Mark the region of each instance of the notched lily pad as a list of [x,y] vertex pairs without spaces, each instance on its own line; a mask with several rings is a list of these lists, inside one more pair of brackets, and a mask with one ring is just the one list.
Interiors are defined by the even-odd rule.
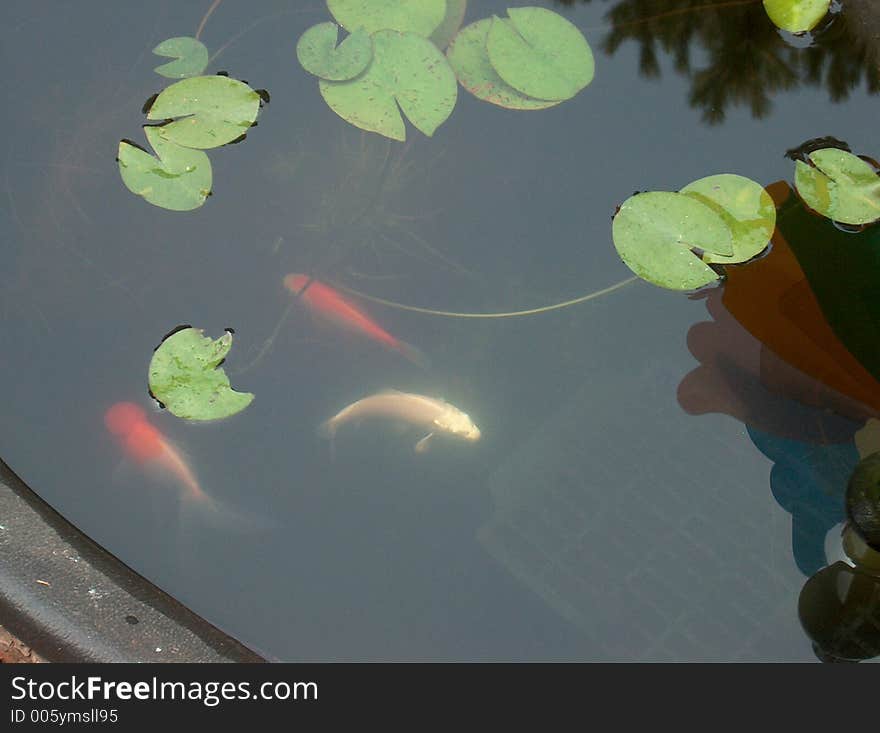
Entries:
[[228,377],[219,365],[224,360],[232,345],[232,335],[229,331],[216,340],[204,336],[202,329],[184,328],[167,337],[156,350],[149,365],[149,380],[150,392],[173,414],[183,419],[203,421],[220,419],[236,414],[248,406],[254,398],[254,394],[232,391]]
[[556,101],[536,99],[522,93],[508,84],[500,77],[490,61],[486,48],[487,38],[494,19],[483,19],[470,24],[461,30],[450,43],[446,53],[449,62],[462,86],[477,98],[508,109],[529,110],[545,109],[560,103]]
[[694,249],[717,255],[731,255],[733,251],[731,231],[722,218],[706,205],[684,194],[665,192],[647,192],[633,196],[626,200],[614,217],[612,231],[614,244],[622,260],[637,275],[648,282],[674,290],[693,290],[707,285],[719,279],[719,275],[695,254]]
[[155,156],[127,141],[120,141],[117,156],[121,178],[127,188],[150,203],[169,210],[184,211],[195,209],[203,204],[212,187],[212,168],[207,155],[203,151],[180,147],[162,138],[157,128],[147,126],[144,130],[147,140],[156,152]]
[[795,34],[807,32],[815,27],[829,11],[832,0],[762,0],[765,10],[770,19],[778,28]]
[[159,56],[176,59],[155,68],[155,72],[167,78],[179,79],[200,75],[207,66],[209,61],[209,55],[206,46],[197,39],[190,37],[176,37],[165,40],[153,49],[153,53]]
[[329,20],[311,27],[304,32],[298,41],[296,51],[299,62],[306,71],[321,78],[333,81],[344,81],[355,78],[366,69],[372,57],[372,43],[368,34],[362,28],[354,31],[337,46],[338,26]]
[[836,148],[824,148],[810,153],[808,158],[812,165],[796,160],[795,185],[799,195],[809,207],[832,220],[844,224],[861,225],[873,222],[880,218],[880,178],[872,166],[852,153]]
[[753,258],[766,248],[773,234],[776,222],[776,208],[772,198],[761,185],[745,177],[732,174],[718,174],[697,180],[681,189],[680,193],[691,197],[706,205],[722,218],[731,231],[733,251],[730,255],[706,252],[703,258],[707,263],[740,263]]
[[509,8],[509,23],[493,16],[487,39],[486,46],[491,64],[500,77],[508,84],[529,97],[553,101],[561,101],[571,98],[591,82],[594,74],[594,58],[590,47],[583,35],[573,24],[553,11],[537,7]]
[[260,95],[245,83],[225,76],[217,75],[188,78],[171,85],[161,92],[151,106],[147,115],[149,120],[159,120],[179,118],[158,128],[162,137],[184,147],[206,149],[221,146],[239,138],[253,125],[258,113],[260,102]]
[[382,30],[372,34],[373,60],[365,72],[351,81],[339,82],[320,80],[319,88],[327,104],[341,117],[357,127],[401,141],[405,140],[405,125],[400,114],[401,110],[414,126],[427,136],[431,136],[452,112],[457,98],[457,86],[454,73],[442,53],[427,39],[412,33],[402,33],[391,30]]
[[445,18],[447,8],[446,0],[327,0],[328,9],[338,23],[351,32],[362,26],[369,35],[381,30],[395,30],[401,32],[410,32],[426,37],[430,36]]

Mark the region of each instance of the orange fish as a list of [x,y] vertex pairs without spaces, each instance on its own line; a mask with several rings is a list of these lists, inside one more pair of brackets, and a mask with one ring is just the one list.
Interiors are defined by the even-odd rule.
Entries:
[[304,274],[292,273],[285,276],[284,286],[293,293],[298,294],[308,282],[308,286],[299,297],[304,304],[318,315],[347,330],[359,333],[398,353],[419,366],[425,366],[425,358],[415,347],[396,338],[381,327],[362,310],[331,287]]
[[105,425],[121,444],[126,454],[140,465],[156,466],[173,476],[186,491],[188,497],[204,503],[208,501],[208,497],[201,488],[194,473],[178,450],[148,420],[146,414],[140,406],[130,402],[117,402],[106,411],[104,418]]

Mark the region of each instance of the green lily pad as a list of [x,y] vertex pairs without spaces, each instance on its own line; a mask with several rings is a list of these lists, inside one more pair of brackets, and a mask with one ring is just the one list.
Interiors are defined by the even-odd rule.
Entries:
[[503,22],[498,16],[493,17],[486,44],[489,59],[496,72],[508,84],[529,97],[554,101],[561,101],[571,98],[592,81],[594,74],[594,58],[589,45],[577,27],[553,11],[537,7],[509,8],[510,22]]
[[692,197],[709,207],[722,218],[731,231],[733,251],[730,255],[706,252],[703,258],[707,263],[739,263],[751,259],[766,249],[775,229],[776,219],[776,208],[772,198],[760,184],[742,176],[731,174],[719,174],[697,180],[681,189],[680,193]]
[[249,405],[254,398],[254,394],[237,392],[231,389],[228,377],[219,365],[226,356],[232,346],[232,335],[229,331],[216,340],[203,336],[203,329],[185,328],[167,337],[155,351],[149,366],[149,384],[151,392],[173,414],[184,419],[204,421],[224,418],[239,412]]
[[338,25],[329,21],[311,27],[304,32],[298,41],[296,51],[299,62],[306,71],[321,78],[334,81],[343,81],[352,79],[364,71],[372,59],[372,42],[369,36],[363,29],[359,29],[351,34],[337,46]]
[[849,152],[835,148],[825,148],[811,152],[808,157],[813,166],[796,160],[795,186],[799,194],[810,207],[824,216],[841,223],[859,225],[870,223],[880,218],[880,177],[871,165]]
[[202,205],[211,191],[212,181],[212,170],[210,161],[204,152],[178,146],[162,138],[157,127],[148,126],[143,130],[157,157],[124,140],[120,142],[117,155],[121,177],[127,188],[150,203],[163,208],[178,211],[192,210]]
[[802,33],[810,30],[816,26],[828,12],[832,0],[762,0],[765,10],[770,19],[778,28],[793,33]]
[[153,53],[159,56],[176,59],[157,67],[153,70],[164,77],[178,79],[195,76],[201,74],[207,66],[209,61],[209,55],[206,46],[197,39],[190,37],[176,37],[165,40],[153,49]]
[[450,43],[446,53],[449,62],[462,86],[477,98],[508,109],[529,110],[545,109],[554,106],[560,102],[535,99],[519,92],[504,81],[492,66],[486,48],[487,37],[494,19],[483,19],[470,24],[461,30]]
[[447,0],[446,5],[446,13],[441,23],[431,34],[429,38],[441,51],[446,49],[449,44],[458,32],[463,21],[467,6],[467,0]]
[[727,255],[733,254],[732,237],[730,230],[722,218],[706,205],[686,195],[667,192],[647,192],[634,195],[626,200],[614,217],[612,231],[614,245],[625,264],[637,275],[648,282],[674,290],[694,290],[716,281],[720,277],[692,249]]
[[338,23],[350,32],[362,26],[369,35],[381,30],[395,30],[401,32],[411,32],[427,38],[443,21],[447,11],[446,0],[327,0],[328,9]]
[[225,76],[194,76],[173,84],[161,92],[153,103],[147,115],[150,120],[180,118],[158,128],[162,137],[184,147],[206,149],[223,145],[243,136],[256,120],[260,99],[258,93],[242,82]]
[[382,30],[373,34],[373,60],[365,72],[353,80],[345,82],[319,81],[320,91],[328,105],[341,117],[361,129],[376,132],[396,140],[405,141],[405,127],[400,112],[402,111],[414,126],[429,137],[452,113],[457,97],[457,87],[454,73],[443,54],[427,39],[412,33],[402,33],[391,30]]

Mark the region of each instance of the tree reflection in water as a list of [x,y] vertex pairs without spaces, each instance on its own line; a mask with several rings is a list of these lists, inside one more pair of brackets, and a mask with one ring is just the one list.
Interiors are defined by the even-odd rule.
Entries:
[[[779,31],[769,19],[760,0],[662,0],[621,0],[613,4],[606,15],[611,27],[600,43],[602,50],[612,56],[625,41],[636,41],[640,48],[640,71],[646,77],[660,76],[658,49],[670,54],[677,72],[688,77],[691,83],[690,105],[701,110],[704,121],[710,124],[722,123],[730,107],[747,105],[755,118],[763,118],[771,111],[773,95],[803,86],[825,86],[833,102],[845,101],[851,92],[864,82],[870,95],[880,91],[880,6],[873,0],[848,0],[844,9],[829,15],[810,37],[794,38]],[[703,68],[694,68],[694,52],[707,60]],[[593,0],[555,0],[559,5],[569,6]]]

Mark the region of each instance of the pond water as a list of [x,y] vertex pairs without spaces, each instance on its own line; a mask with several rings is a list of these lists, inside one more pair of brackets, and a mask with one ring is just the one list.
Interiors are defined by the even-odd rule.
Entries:
[[[788,149],[829,134],[862,154],[877,157],[878,11],[870,2],[849,2],[812,42],[776,31],[758,2],[723,3],[610,1],[542,3],[579,27],[595,52],[596,79],[574,98],[544,111],[512,111],[480,101],[460,87],[454,112],[430,139],[408,124],[406,143],[360,131],[332,112],[296,58],[296,41],[307,28],[330,18],[324,3],[218,3],[199,36],[215,56],[205,73],[224,71],[272,95],[244,142],[208,151],[214,174],[212,196],[194,212],[172,212],[151,205],[124,188],[114,156],[121,138],[143,144],[144,100],[171,83],[152,71],[162,61],[150,50],[167,37],[195,35],[211,3],[69,3],[8,2],[2,32],[5,92],[0,297],[3,459],[50,504],[102,546],[208,620],[273,660],[815,660],[798,615],[800,589],[839,552],[844,490],[858,457],[853,437],[872,410],[858,418],[763,380],[759,343],[722,309],[717,291],[692,297],[637,281],[580,304],[529,316],[484,319],[440,316],[357,301],[382,328],[420,349],[430,363],[422,368],[372,340],[342,330],[291,302],[284,275],[315,271],[328,281],[398,303],[453,312],[514,312],[570,300],[631,278],[611,242],[611,218],[634,191],[673,191],[712,173],[735,173],[766,185],[795,177]],[[215,338],[233,328],[233,346],[223,366],[236,389],[254,393],[252,405],[229,419],[196,425],[160,409],[148,394],[147,367],[162,337],[185,323]],[[479,442],[443,441],[416,453],[418,433],[371,421],[341,427],[332,448],[317,427],[349,403],[386,388],[440,397],[468,413],[482,432]],[[175,480],[128,459],[104,426],[104,412],[120,400],[140,405],[223,511],[205,511]],[[507,3],[471,0],[464,23],[506,12]]]

